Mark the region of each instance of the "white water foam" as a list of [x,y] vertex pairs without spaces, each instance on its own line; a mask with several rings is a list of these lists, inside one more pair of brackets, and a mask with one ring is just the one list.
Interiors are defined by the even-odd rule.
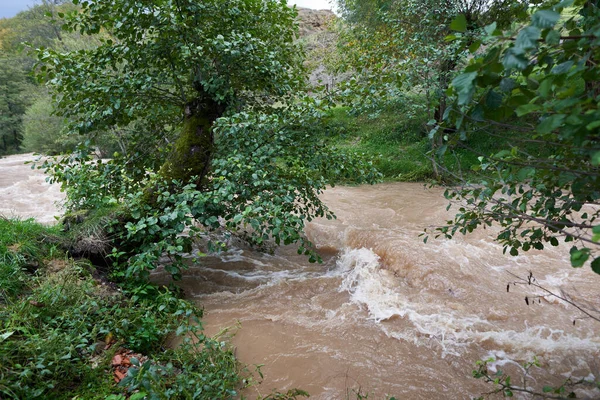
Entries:
[[[546,326],[527,326],[521,331],[507,329],[476,315],[462,315],[455,311],[447,311],[443,307],[411,302],[402,292],[402,284],[387,271],[381,268],[379,257],[370,249],[346,249],[338,260],[338,272],[344,277],[338,291],[349,292],[351,302],[367,309],[369,318],[379,323],[382,329],[389,337],[411,341],[418,345],[430,344],[434,340],[443,350],[443,356],[450,354],[456,355],[460,354],[460,348],[476,343],[490,341],[509,350],[514,357],[527,357],[533,354],[546,354],[552,352],[596,352],[600,351],[600,338],[590,332],[576,336],[559,329],[553,329]],[[396,316],[410,321],[414,329],[398,329],[392,324],[382,323]]]

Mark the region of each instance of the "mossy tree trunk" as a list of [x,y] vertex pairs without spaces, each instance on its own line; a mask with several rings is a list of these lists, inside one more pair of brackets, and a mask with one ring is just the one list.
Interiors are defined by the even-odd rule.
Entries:
[[222,115],[224,109],[218,104],[211,101],[201,101],[197,100],[186,104],[183,126],[181,133],[174,145],[171,153],[159,172],[160,177],[168,181],[175,180],[196,183],[199,187],[203,184],[210,169],[210,163],[214,148],[214,139],[212,126],[217,118]]

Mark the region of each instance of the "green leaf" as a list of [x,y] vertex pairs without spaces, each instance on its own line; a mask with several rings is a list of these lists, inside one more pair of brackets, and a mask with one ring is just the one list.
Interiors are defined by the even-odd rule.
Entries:
[[471,44],[468,49],[470,53],[475,53],[480,47],[482,43],[478,40]]
[[560,14],[558,12],[550,10],[539,10],[533,14],[532,19],[532,23],[536,26],[542,29],[551,28],[557,23],[560,18]]
[[597,120],[592,122],[587,125],[586,124],[586,129],[591,131],[592,130],[596,128],[600,127],[600,120]]
[[577,268],[579,268],[583,266],[589,257],[590,254],[589,249],[585,249],[585,248],[580,250],[575,246],[573,246],[570,251],[570,259],[572,267]]
[[600,164],[600,151],[597,151],[592,155],[591,160],[592,165],[597,166],[599,166]]
[[552,93],[554,81],[554,77],[552,76],[547,76],[546,78],[542,80],[538,89],[539,94],[543,97],[546,98],[550,97]]
[[469,102],[471,98],[474,91],[474,81],[477,76],[477,72],[470,72],[461,74],[454,78],[452,82],[453,87],[455,88],[459,95],[459,105],[463,105]]
[[10,331],[0,335],[0,343],[4,341],[14,334],[14,331]]
[[486,97],[485,103],[488,108],[492,110],[495,110],[499,108],[502,104],[503,97],[500,94],[493,90],[491,90]]
[[459,14],[451,23],[450,25],[450,29],[459,32],[466,32],[467,28],[467,22],[466,18],[463,14]]
[[557,65],[552,69],[551,73],[555,75],[558,75],[563,74],[568,72],[574,64],[574,62],[570,60],[565,62],[564,62]]
[[552,46],[557,45],[560,43],[560,39],[561,37],[560,32],[557,31],[553,29],[548,31],[545,38],[546,44]]
[[547,134],[553,131],[562,125],[566,116],[563,114],[555,114],[545,118],[536,128],[536,131],[541,134]]
[[503,64],[506,69],[514,69],[523,70],[528,67],[529,62],[525,55],[525,51],[521,48],[511,47],[505,53],[504,57],[502,61]]
[[497,24],[498,23],[494,22],[484,27],[484,31],[489,35],[493,35],[496,30],[497,26]]
[[541,33],[540,29],[534,26],[528,26],[520,31],[516,39],[515,43],[515,47],[520,48],[527,50],[537,48],[538,44],[538,40],[540,37]]
[[532,112],[540,110],[542,108],[538,105],[529,103],[524,105],[520,106],[516,109],[516,113],[518,117],[521,117],[528,114],[532,113]]
[[591,266],[592,269],[595,273],[600,274],[600,257],[598,257],[592,261]]

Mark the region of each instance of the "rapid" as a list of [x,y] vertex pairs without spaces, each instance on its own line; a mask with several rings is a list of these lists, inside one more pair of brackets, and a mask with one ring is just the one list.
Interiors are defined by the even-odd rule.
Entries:
[[[272,389],[302,388],[316,399],[357,398],[357,393],[377,400],[389,395],[401,399],[468,399],[490,391],[493,387],[471,377],[476,360],[494,358],[489,371],[506,370],[518,386],[521,382],[524,363],[538,358],[542,368],[533,367],[525,385],[538,390],[549,384],[558,385],[567,378],[600,377],[600,323],[584,318],[576,309],[555,297],[539,297],[540,290],[527,285],[506,285],[532,273],[539,284],[556,293],[568,293],[576,303],[598,305],[600,277],[586,267],[579,269],[570,268],[567,246],[549,247],[542,251],[531,251],[515,257],[503,254],[502,247],[493,241],[493,228],[450,240],[430,238],[426,245],[420,236],[424,228],[440,225],[453,216],[439,188],[429,188],[417,183],[389,183],[372,186],[338,187],[325,191],[322,198],[338,217],[334,220],[312,220],[304,231],[323,257],[323,264],[311,264],[291,246],[277,248],[272,255],[251,250],[240,241],[231,238],[227,251],[203,257],[195,264],[191,255],[180,285],[187,297],[205,308],[204,327],[210,336],[226,329],[240,361],[250,366],[260,365],[265,381],[243,393],[249,399],[268,394]],[[35,217],[43,222],[51,222],[56,212],[51,205],[62,197],[59,191],[44,181],[44,176],[21,164],[28,156],[14,156],[0,159],[0,213]],[[152,275],[155,282],[168,283],[168,274],[159,269]],[[581,398],[599,398],[599,391],[584,389],[577,392]]]

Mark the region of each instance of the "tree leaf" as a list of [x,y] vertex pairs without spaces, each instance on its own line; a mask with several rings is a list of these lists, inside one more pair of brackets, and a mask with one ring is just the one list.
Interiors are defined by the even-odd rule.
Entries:
[[517,36],[515,43],[515,47],[520,48],[527,50],[537,48],[538,44],[538,40],[540,37],[541,33],[540,29],[534,26],[528,26],[520,31]]
[[591,266],[592,269],[595,273],[600,274],[600,257],[598,257],[592,261]]
[[583,266],[589,257],[590,254],[589,249],[579,249],[575,246],[573,246],[570,251],[570,259],[572,267],[577,268],[579,268]]
[[597,151],[592,155],[591,160],[592,165],[597,166],[599,166],[600,164],[600,151]]
[[474,91],[474,81],[477,76],[477,72],[470,72],[461,74],[454,78],[452,82],[453,87],[455,88],[459,95],[459,105],[463,105],[469,102],[471,98]]
[[536,131],[541,134],[547,134],[553,131],[562,125],[564,121],[566,116],[563,114],[555,114],[545,118],[536,128]]
[[484,27],[484,31],[489,35],[493,35],[496,30],[497,26],[497,22],[494,21],[493,23]]
[[539,10],[533,14],[532,19],[532,24],[542,29],[551,28],[557,23],[560,18],[560,14],[558,12],[550,10]]
[[517,116],[520,117],[532,113],[532,112],[540,110],[542,108],[538,105],[530,103],[529,103],[528,104],[522,105],[517,108],[516,111]]
[[461,14],[460,14],[451,22],[450,27],[450,29],[459,32],[466,32],[467,28],[467,21],[465,15]]
[[524,70],[528,66],[529,62],[525,55],[525,51],[521,48],[511,47],[506,52],[502,61],[502,63],[506,69],[513,69]]
[[565,62],[564,62],[557,65],[552,69],[551,73],[555,75],[558,75],[563,74],[569,71],[574,64],[574,62],[570,60]]

